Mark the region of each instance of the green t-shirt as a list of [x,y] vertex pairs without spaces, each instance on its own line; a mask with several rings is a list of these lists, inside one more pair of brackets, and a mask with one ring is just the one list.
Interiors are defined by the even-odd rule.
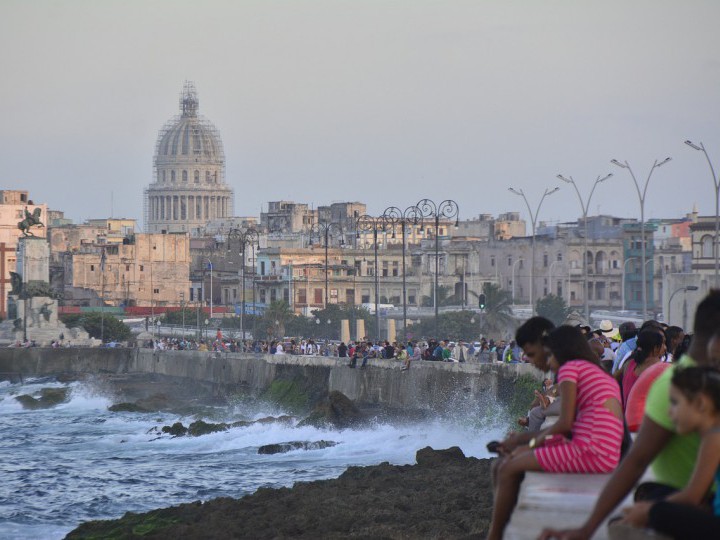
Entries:
[[[655,458],[651,466],[657,482],[672,486],[680,489],[686,486],[690,478],[695,464],[700,443],[700,436],[696,433],[685,435],[674,434],[668,443]],[[686,367],[697,365],[695,361],[686,355],[681,358],[679,362],[663,372],[653,384],[647,396],[645,407],[645,415],[664,429],[675,433],[675,428],[669,416],[669,391],[671,379],[677,366]]]

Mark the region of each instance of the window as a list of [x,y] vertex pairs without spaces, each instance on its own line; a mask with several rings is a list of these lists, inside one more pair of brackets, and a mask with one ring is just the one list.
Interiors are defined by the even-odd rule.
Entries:
[[491,264],[491,267],[495,267],[495,256],[491,256],[490,260]]
[[183,170],[182,173],[182,180],[183,182],[187,182],[188,180],[188,175],[187,170]]
[[191,287],[189,290],[189,301],[192,302],[195,300],[194,295],[194,291],[195,289]]
[[210,183],[211,179],[211,175],[210,171],[206,171],[205,178],[206,183]]
[[712,247],[713,241],[713,236],[707,235],[702,238],[701,243],[701,258],[713,258],[713,251]]
[[260,302],[264,304],[266,303],[266,291],[265,289],[261,289],[259,290]]
[[95,268],[95,266],[94,265],[90,265],[90,271],[93,272],[94,272]]
[[130,265],[126,265],[125,269],[126,271],[130,271]]
[[397,262],[393,262],[392,274],[395,278],[396,277],[399,275],[399,263]]
[[322,304],[323,302],[323,290],[320,288],[315,288],[314,291],[314,303],[317,304]]
[[383,277],[387,277],[388,275],[388,261],[383,261],[382,264],[382,275]]
[[200,175],[199,171],[195,170],[194,173],[194,183],[198,184],[200,181]]
[[299,304],[306,304],[307,302],[306,288],[301,288],[299,289],[298,290],[298,300],[297,300]]
[[274,288],[270,290],[270,300],[271,302],[275,302],[277,299],[277,293],[275,288]]
[[261,261],[260,264],[260,273],[261,275],[265,275],[265,261]]
[[171,182],[175,182],[176,180],[176,173],[173,169],[173,171],[171,171]]
[[160,292],[159,288],[156,288],[153,290],[154,294],[159,294]]
[[543,266],[547,268],[548,266],[548,255],[546,252],[543,256]]
[[144,270],[144,265],[140,265],[139,269],[142,273]]
[[509,256],[507,259],[507,265],[508,267],[512,266],[512,257]]

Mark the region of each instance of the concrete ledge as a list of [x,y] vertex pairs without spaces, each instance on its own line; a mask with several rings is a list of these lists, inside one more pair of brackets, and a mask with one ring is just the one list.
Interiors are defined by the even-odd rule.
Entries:
[[[525,540],[536,539],[543,528],[571,528],[579,526],[586,520],[593,508],[599,494],[610,476],[609,474],[555,474],[532,472],[527,474],[521,486],[518,503],[504,537],[508,540]],[[601,526],[593,537],[594,540],[608,539],[607,520]],[[631,503],[630,497],[621,506]]]

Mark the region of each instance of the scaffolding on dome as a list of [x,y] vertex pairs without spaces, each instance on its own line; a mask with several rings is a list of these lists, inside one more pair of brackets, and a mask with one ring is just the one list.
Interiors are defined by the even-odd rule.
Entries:
[[[179,98],[179,113],[166,122],[158,133],[153,160],[153,175],[152,182],[144,191],[143,204],[144,230],[150,232],[150,224],[157,221],[150,199],[159,191],[166,192],[176,189],[196,191],[221,191],[229,200],[229,206],[225,210],[230,216],[234,211],[234,191],[227,183],[225,177],[225,157],[223,144],[219,132],[214,124],[198,113],[199,101],[194,83],[186,80]],[[182,170],[182,182],[179,175],[176,184],[174,169],[184,169],[187,165],[188,175]],[[199,178],[197,169],[193,176],[191,169],[193,164],[201,164]]]

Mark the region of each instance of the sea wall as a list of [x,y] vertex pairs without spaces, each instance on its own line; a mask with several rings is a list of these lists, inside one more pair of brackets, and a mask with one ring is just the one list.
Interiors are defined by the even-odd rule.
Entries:
[[480,404],[492,399],[504,400],[524,374],[539,380],[543,376],[529,365],[515,364],[507,365],[458,363],[417,362],[407,371],[400,371],[400,362],[389,360],[370,360],[367,369],[349,369],[346,359],[309,356],[238,354],[228,353],[217,354],[195,351],[155,351],[148,349],[119,349],[79,348],[57,349],[33,348],[0,348],[0,379],[68,374],[154,374],[200,384],[220,394],[241,392],[254,395],[291,388],[312,400],[317,399],[334,390],[340,391],[360,405],[419,410],[449,410],[470,404]]

